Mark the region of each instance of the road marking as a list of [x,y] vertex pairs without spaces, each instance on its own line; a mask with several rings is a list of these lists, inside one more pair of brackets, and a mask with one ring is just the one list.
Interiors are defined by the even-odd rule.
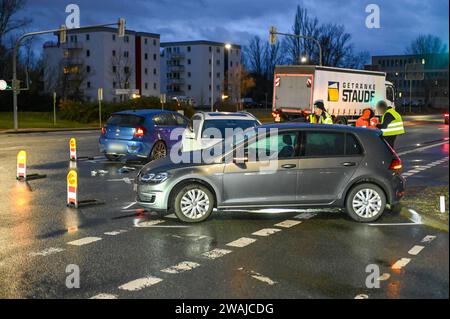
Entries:
[[232,252],[231,250],[223,249],[213,249],[213,250],[203,253],[202,256],[209,259],[213,260],[221,257]]
[[119,229],[121,230],[117,230],[103,233],[106,235],[113,236],[114,236],[127,232],[127,230],[125,230]]
[[423,243],[429,243],[435,239],[437,237],[432,235],[428,235],[424,237],[421,241]]
[[416,226],[421,224],[415,223],[381,223],[379,224],[367,224],[370,226]]
[[67,244],[76,246],[80,246],[92,243],[103,239],[99,237],[86,237],[73,241],[67,243]]
[[154,226],[158,224],[166,222],[163,220],[151,220],[149,221],[136,222],[134,225],[134,227],[142,228]]
[[151,276],[147,276],[142,278],[136,279],[120,286],[118,288],[122,290],[133,291],[138,291],[156,284],[164,280],[161,279],[156,277]]
[[32,252],[28,254],[31,256],[46,256],[57,253],[64,251],[66,250],[62,248],[57,248],[51,247],[46,249],[45,249],[41,251],[36,252]]
[[418,255],[425,247],[423,246],[417,245],[415,246],[408,251],[409,254],[412,255]]
[[360,294],[354,297],[356,298],[353,299],[369,299],[369,296],[366,294]]
[[118,296],[117,295],[102,293],[99,294],[94,296],[89,299],[118,299]]
[[265,283],[269,285],[273,285],[277,283],[277,282],[273,280],[268,277],[261,274],[252,270],[247,270],[242,267],[237,269],[248,274],[253,278],[260,281]]
[[183,261],[178,264],[161,270],[161,272],[163,272],[173,274],[181,273],[187,271],[191,270],[200,266],[200,264],[193,262],[187,261]]
[[405,177],[409,177],[416,174],[431,168],[442,164],[447,161],[448,161],[448,158],[444,158],[442,159],[428,164],[428,165],[416,167],[406,172],[402,173],[402,176]]
[[241,248],[249,245],[255,242],[256,240],[256,239],[244,237],[240,238],[225,245],[228,246]]
[[166,218],[175,219],[179,218],[174,214],[171,214],[164,216]]
[[316,216],[318,214],[316,213],[311,213],[305,212],[307,213],[302,213],[294,217],[295,218],[297,219],[308,220]]
[[259,236],[269,236],[276,233],[281,231],[281,229],[273,228],[264,228],[266,229],[262,229],[253,233],[252,234],[252,235]]
[[138,202],[132,202],[132,203],[124,207],[121,208],[124,210],[128,209],[133,206]]
[[449,142],[448,140],[446,141],[435,144],[427,146],[416,148],[412,150],[401,152],[397,154],[401,156],[411,153],[416,152],[417,152],[431,148],[442,145],[450,143]]
[[289,228],[299,224],[303,222],[299,221],[291,220],[288,220],[281,222],[274,225],[275,226],[285,228]]
[[412,259],[406,258],[401,258],[401,259],[397,261],[393,264],[391,268],[395,270],[399,270],[406,266],[411,260]]

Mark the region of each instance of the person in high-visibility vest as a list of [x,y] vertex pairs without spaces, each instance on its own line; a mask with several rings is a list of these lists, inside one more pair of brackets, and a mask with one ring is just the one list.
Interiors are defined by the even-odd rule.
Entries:
[[389,144],[394,149],[396,137],[399,135],[405,134],[405,130],[402,118],[400,114],[396,110],[391,107],[389,107],[385,101],[379,101],[376,106],[377,112],[382,115],[381,123],[376,126],[383,132],[384,138]]
[[310,123],[313,124],[333,124],[333,121],[331,115],[329,115],[325,108],[324,104],[322,100],[318,100],[314,102],[314,114],[310,114]]

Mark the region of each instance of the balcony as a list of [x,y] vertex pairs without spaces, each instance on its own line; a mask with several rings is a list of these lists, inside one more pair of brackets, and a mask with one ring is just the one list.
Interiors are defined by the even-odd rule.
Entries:
[[185,58],[185,54],[181,52],[171,52],[167,54],[168,58],[171,59],[183,59]]
[[185,67],[180,65],[170,65],[168,66],[169,70],[169,71],[174,72],[183,72],[185,71]]
[[80,50],[84,47],[82,42],[67,42],[63,44],[62,43],[62,48],[69,50]]
[[167,80],[169,84],[174,84],[181,85],[185,84],[185,80],[181,78],[168,78]]

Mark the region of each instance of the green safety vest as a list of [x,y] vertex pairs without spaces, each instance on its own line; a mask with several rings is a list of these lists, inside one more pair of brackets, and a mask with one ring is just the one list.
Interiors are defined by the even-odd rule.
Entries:
[[310,123],[312,124],[333,124],[333,121],[331,116],[327,113],[325,113],[325,118],[322,116],[319,117],[319,119],[318,123],[316,123],[316,116],[313,114],[310,115]]
[[401,115],[394,109],[389,107],[383,115],[381,121],[382,125],[384,123],[384,119],[386,114],[390,113],[394,118],[394,120],[384,129],[382,129],[383,135],[384,136],[393,136],[398,135],[405,134],[405,131],[403,121]]

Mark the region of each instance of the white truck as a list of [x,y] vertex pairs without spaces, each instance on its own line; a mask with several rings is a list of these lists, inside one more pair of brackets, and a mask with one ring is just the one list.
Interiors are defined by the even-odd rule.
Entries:
[[306,121],[313,110],[313,103],[317,100],[322,100],[327,110],[332,116],[335,123],[345,125],[353,122],[359,117],[364,109],[369,107],[375,110],[376,103],[381,100],[385,100],[389,106],[395,107],[394,103],[395,91],[392,83],[386,81],[386,74],[382,72],[369,71],[307,65],[308,66],[275,66],[274,78],[273,107],[272,115],[277,119],[283,118],[287,120]]

